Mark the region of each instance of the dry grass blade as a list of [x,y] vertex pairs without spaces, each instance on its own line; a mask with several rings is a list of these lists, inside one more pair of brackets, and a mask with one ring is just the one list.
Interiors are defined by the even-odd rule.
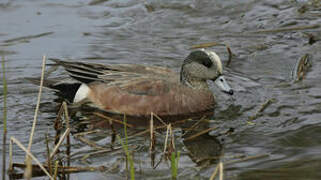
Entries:
[[96,113],[92,113],[95,115],[104,119],[109,120],[107,121],[112,121],[123,125],[127,125],[126,126],[131,128],[134,127],[133,125],[126,123],[123,122],[109,117],[104,115],[100,113],[94,112]]
[[155,144],[156,140],[155,137],[154,128],[153,113],[151,113],[150,126],[150,146],[149,151],[150,149],[151,162],[151,166],[154,167],[155,157],[155,151],[154,153],[155,148]]
[[[85,172],[103,171],[107,169],[106,168],[105,166],[91,167],[78,167],[72,166],[74,167],[68,166],[59,166],[59,161],[55,161],[55,163],[58,162],[57,166],[54,167],[57,168],[53,170],[58,172],[57,173],[57,174],[62,173],[64,173],[63,172],[68,174],[72,173]],[[13,167],[17,168],[21,168],[22,169],[26,167],[26,165],[24,164],[19,163],[15,163],[14,162]],[[35,171],[42,171],[39,165],[34,164],[32,165],[34,170]],[[47,168],[49,167],[45,166],[43,167]],[[37,173],[39,175],[43,175],[38,173]]]
[[249,120],[254,120],[259,117],[264,110],[270,105],[277,100],[273,98],[272,98],[270,99],[269,99],[263,103],[260,107],[260,108],[254,115],[249,117]]
[[176,147],[175,149],[175,140],[173,130],[171,125],[169,128],[170,129],[171,143],[172,150],[175,151]]
[[217,164],[217,165],[211,176],[209,180],[214,180],[216,176],[219,169],[219,164]]
[[[138,136],[143,135],[150,132],[150,129],[147,129],[145,130],[132,135],[129,137],[128,138],[128,139],[133,138]],[[158,126],[154,128],[155,130],[160,129],[168,128],[166,127],[169,125],[161,125],[163,126]],[[179,124],[184,123],[186,122],[186,118],[185,120],[178,121],[172,124]]]
[[106,149],[98,145],[94,142],[87,139],[81,136],[77,136],[76,138],[82,142],[93,148],[97,150],[106,150]]
[[154,127],[153,116],[151,113],[150,126],[150,140],[151,138],[150,150],[152,148],[154,144],[153,145],[154,133]]
[[165,135],[164,149],[163,153],[165,154],[167,147],[168,141],[169,133],[171,126],[171,125],[170,123],[167,127],[166,136]]
[[191,140],[197,137],[209,132],[209,131],[217,129],[217,127],[213,127],[208,129],[207,129],[195,134],[184,139],[186,141]]
[[50,175],[51,173],[52,175],[52,171],[51,162],[50,155],[49,142],[48,133],[46,133],[45,139],[46,143],[47,157],[47,162]]
[[[44,76],[46,60],[46,56],[43,56],[42,63],[42,69],[41,74],[40,85],[39,90],[37,103],[35,111],[33,123],[29,139],[28,150],[29,153],[31,150],[32,143],[36,125],[37,121],[37,119],[40,103],[42,91],[43,85]],[[30,179],[32,174],[32,165],[30,157],[27,154],[26,156],[26,161],[27,167],[24,176],[26,179]]]
[[59,131],[61,129],[62,125],[61,126],[61,121],[60,121],[62,116],[63,110],[63,105],[61,105],[57,114],[57,116],[55,120],[55,125],[54,123],[55,130]]
[[262,155],[258,155],[245,157],[241,159],[228,161],[229,162],[225,162],[226,165],[231,164],[242,162],[250,160],[262,158],[269,157],[269,154],[260,154]]
[[168,144],[168,139],[171,126],[171,124],[168,124],[167,127],[165,139],[164,144],[163,154],[162,154],[160,159],[158,163],[154,166],[153,167],[154,169],[158,167],[158,166],[162,161],[164,157],[164,156],[166,153],[167,148]]
[[219,163],[219,168],[220,172],[219,176],[219,180],[223,180],[223,163],[221,160]]
[[66,125],[67,128],[70,128],[69,120],[69,116],[68,109],[66,102],[63,102],[62,104],[64,112]]
[[203,117],[195,123],[190,127],[186,129],[184,134],[182,136],[186,135],[187,133],[191,131],[195,128],[201,123],[207,119],[204,117]]
[[[67,129],[70,129],[70,121],[69,117],[68,108],[66,102],[62,102],[64,103],[62,104],[64,109],[65,120]],[[70,143],[70,133],[68,133],[66,141],[67,145],[66,153],[67,157],[67,166],[70,166],[70,146],[71,148]],[[67,177],[68,180],[70,179],[70,178],[69,174]]]
[[[91,157],[92,156],[93,156],[106,153],[116,152],[122,150],[122,147],[115,147],[117,148],[109,149],[100,150],[96,151],[87,153],[86,155],[82,157],[82,160],[85,160]],[[136,148],[133,146],[127,146],[131,148]],[[71,156],[75,156],[73,155],[75,154],[71,155]]]
[[57,179],[58,171],[58,167],[59,161],[57,161],[59,160],[55,161],[55,165],[54,174],[54,179],[56,180]]
[[258,111],[259,113],[264,111],[269,105],[276,101],[276,99],[272,98],[273,99],[269,99],[264,103],[262,104],[260,109]]
[[63,135],[60,137],[59,141],[56,145],[51,153],[49,158],[52,159],[54,155],[55,155],[58,150],[58,149],[67,135],[70,133],[70,128],[67,128]]
[[[24,151],[25,151],[27,155],[33,159],[43,171],[50,179],[53,179],[49,173],[46,169],[34,155],[33,157],[33,154],[22,145],[18,140],[13,137],[12,136],[10,140],[15,143]],[[27,166],[28,168],[28,165]]]
[[13,154],[12,141],[10,141],[9,144],[9,169],[7,169],[11,172],[13,169]]
[[167,125],[156,113],[155,115],[152,111],[151,116],[152,116],[156,117],[163,125]]
[[74,134],[72,135],[75,136],[82,136],[90,134],[94,134],[100,132],[100,130],[90,130],[92,131],[87,131]]

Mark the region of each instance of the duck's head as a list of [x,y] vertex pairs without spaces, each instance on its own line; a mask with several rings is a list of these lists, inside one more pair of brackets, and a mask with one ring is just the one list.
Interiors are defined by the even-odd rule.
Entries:
[[215,52],[209,50],[202,49],[191,52],[184,61],[182,67],[181,72],[180,79],[183,84],[193,88],[207,88],[206,80],[211,80],[224,92],[231,95],[233,94],[233,91],[227,83],[223,75],[223,70],[222,63],[219,57]]

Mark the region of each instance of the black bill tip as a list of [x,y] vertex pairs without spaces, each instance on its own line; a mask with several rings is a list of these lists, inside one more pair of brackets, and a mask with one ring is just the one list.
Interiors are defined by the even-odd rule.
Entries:
[[234,93],[234,92],[231,88],[229,91],[222,91],[225,92],[226,94],[233,95]]

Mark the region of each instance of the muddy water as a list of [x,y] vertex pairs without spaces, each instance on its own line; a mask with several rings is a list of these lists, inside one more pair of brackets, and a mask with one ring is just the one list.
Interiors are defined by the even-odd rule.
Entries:
[[[182,152],[179,164],[179,177],[187,179],[208,179],[216,166],[217,161],[208,162],[201,165],[195,158],[215,157],[220,156],[222,161],[226,163],[224,173],[226,179],[319,179],[321,166],[321,90],[320,76],[321,72],[321,27],[321,3],[314,0],[290,1],[283,0],[273,1],[255,1],[251,0],[239,1],[228,0],[204,1],[120,1],[112,0],[103,2],[77,1],[5,1],[0,2],[0,52],[6,59],[7,78],[9,91],[8,98],[8,137],[13,136],[20,140],[23,144],[27,145],[35,107],[38,88],[23,79],[25,77],[34,77],[40,74],[41,60],[43,53],[50,57],[105,63],[134,63],[166,66],[178,70],[184,57],[189,53],[191,46],[214,41],[229,44],[234,55],[232,61],[225,71],[228,80],[235,91],[235,95],[231,97],[219,92],[213,87],[218,103],[209,126],[218,128],[207,135],[191,142],[184,142],[184,138],[178,138],[184,133],[178,129],[174,132],[177,137],[177,149]],[[90,147],[73,138],[74,157],[72,166],[100,166],[113,167],[103,172],[84,173],[71,175],[73,179],[123,179],[126,171],[121,151],[103,154],[83,161],[82,157],[92,151]],[[141,179],[170,179],[170,169],[166,163],[161,163],[155,170],[150,166],[151,162],[148,150],[149,142],[147,137],[137,137],[128,141],[135,151],[136,178]],[[56,115],[55,110],[57,103],[53,102],[54,94],[46,90],[43,95],[36,133],[32,150],[40,160],[45,161],[45,147],[44,134],[48,132],[53,139],[54,133],[53,126]],[[291,71],[298,59],[308,53],[313,65],[304,76],[303,80],[296,82],[291,79]],[[211,47],[220,55],[225,64],[229,56],[223,46]],[[14,146],[14,161],[23,162],[24,152]],[[110,143],[110,138],[89,136],[102,146]],[[230,162],[242,157],[260,157],[242,161]],[[160,138],[158,143],[158,153],[163,148],[161,142],[164,138]],[[272,101],[263,111],[262,106],[268,101]],[[300,30],[287,28],[306,27]],[[272,29],[282,29],[278,31],[263,31]],[[231,133],[221,134],[232,129]],[[2,92],[0,101],[3,101]],[[160,137],[165,135],[160,132]]]

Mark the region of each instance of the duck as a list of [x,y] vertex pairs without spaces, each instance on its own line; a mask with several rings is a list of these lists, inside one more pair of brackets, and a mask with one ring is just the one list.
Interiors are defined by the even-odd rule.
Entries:
[[175,116],[202,113],[209,110],[213,111],[216,103],[214,93],[209,89],[208,81],[213,81],[218,88],[225,93],[233,96],[233,91],[225,79],[223,72],[223,67],[220,57],[213,51],[205,49],[193,50],[184,60],[179,73],[166,67],[135,64],[102,64],[79,62],[73,62],[56,59],[50,59],[57,66],[61,66],[67,71],[69,76],[76,81],[73,83],[66,83],[66,81],[47,81],[43,85],[55,90],[59,94],[73,103],[77,104],[85,102],[101,110],[115,114],[123,114],[136,117],[149,116],[153,113],[160,117],[165,116]]

